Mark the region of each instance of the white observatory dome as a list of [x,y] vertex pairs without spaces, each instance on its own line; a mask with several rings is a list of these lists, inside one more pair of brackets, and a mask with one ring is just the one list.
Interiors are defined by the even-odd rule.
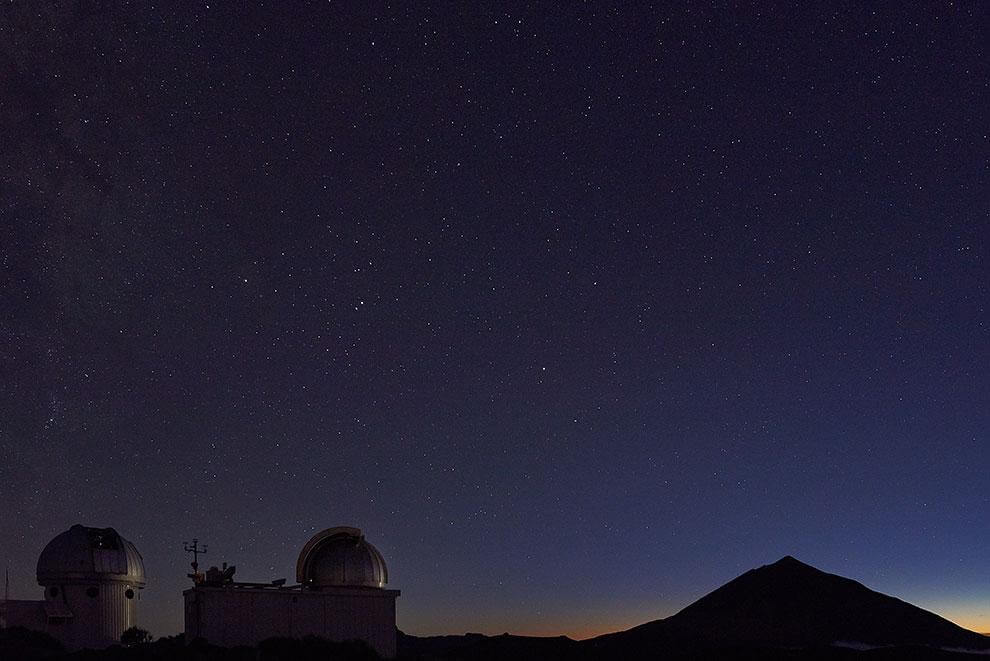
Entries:
[[334,527],[315,534],[304,547],[297,562],[297,580],[300,584],[314,588],[327,587],[352,587],[383,588],[388,579],[386,564],[380,552],[364,538],[360,529],[348,527]]
[[43,549],[37,563],[37,581],[42,586],[72,583],[84,583],[116,581],[142,588],[146,583],[144,563],[140,554],[132,543],[124,539],[112,528],[90,528],[77,524],[54,538]]

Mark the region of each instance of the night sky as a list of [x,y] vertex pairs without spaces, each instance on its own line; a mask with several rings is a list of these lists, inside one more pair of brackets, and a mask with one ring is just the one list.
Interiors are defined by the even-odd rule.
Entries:
[[969,628],[990,631],[990,348],[987,3],[690,3],[650,7],[629,3],[502,4],[235,2],[90,2],[4,4],[0,18],[0,561],[10,568],[12,598],[42,598],[33,569],[45,542],[74,523],[114,527],[142,551],[150,575],[139,618],[157,636],[179,632],[188,561],[181,542],[197,537],[210,546],[204,564],[235,563],[239,580],[293,579],[296,556],[312,533],[336,525],[360,526],[389,563],[401,630],[416,634],[510,631],[583,637],[667,616],[739,573],[787,554],[938,612]]

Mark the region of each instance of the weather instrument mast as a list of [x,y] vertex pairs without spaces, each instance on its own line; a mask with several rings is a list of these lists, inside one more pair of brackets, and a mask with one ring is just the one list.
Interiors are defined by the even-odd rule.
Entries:
[[193,554],[193,561],[190,563],[194,573],[187,574],[187,577],[192,579],[196,584],[202,583],[205,575],[198,570],[198,555],[207,553],[207,549],[206,545],[200,546],[198,538],[193,538],[192,543],[187,542],[183,542],[184,551]]

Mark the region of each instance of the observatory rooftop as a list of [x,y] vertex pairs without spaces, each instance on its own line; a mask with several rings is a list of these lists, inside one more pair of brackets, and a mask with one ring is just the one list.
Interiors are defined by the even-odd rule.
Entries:
[[382,555],[373,545],[366,541],[360,529],[349,527],[334,527],[323,531],[313,536],[301,551],[297,564],[297,581],[304,586],[313,588],[334,587],[352,587],[383,588],[388,579],[386,565]]
[[90,528],[78,524],[53,538],[43,549],[37,564],[37,581],[42,585],[65,583],[99,581],[121,581],[141,587],[146,583],[143,559],[133,544],[122,537],[112,528]]

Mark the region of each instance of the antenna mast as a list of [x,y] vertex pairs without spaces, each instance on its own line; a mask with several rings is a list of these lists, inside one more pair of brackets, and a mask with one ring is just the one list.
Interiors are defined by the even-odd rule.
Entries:
[[183,542],[183,547],[185,552],[193,554],[193,561],[190,563],[193,570],[193,574],[186,574],[190,578],[197,584],[203,581],[204,575],[198,569],[198,555],[207,553],[207,549],[206,545],[200,546],[198,538],[193,538],[192,543],[187,542]]
[[7,603],[9,600],[9,565],[5,569],[5,579],[4,598],[2,602],[0,602],[0,630],[7,628]]

